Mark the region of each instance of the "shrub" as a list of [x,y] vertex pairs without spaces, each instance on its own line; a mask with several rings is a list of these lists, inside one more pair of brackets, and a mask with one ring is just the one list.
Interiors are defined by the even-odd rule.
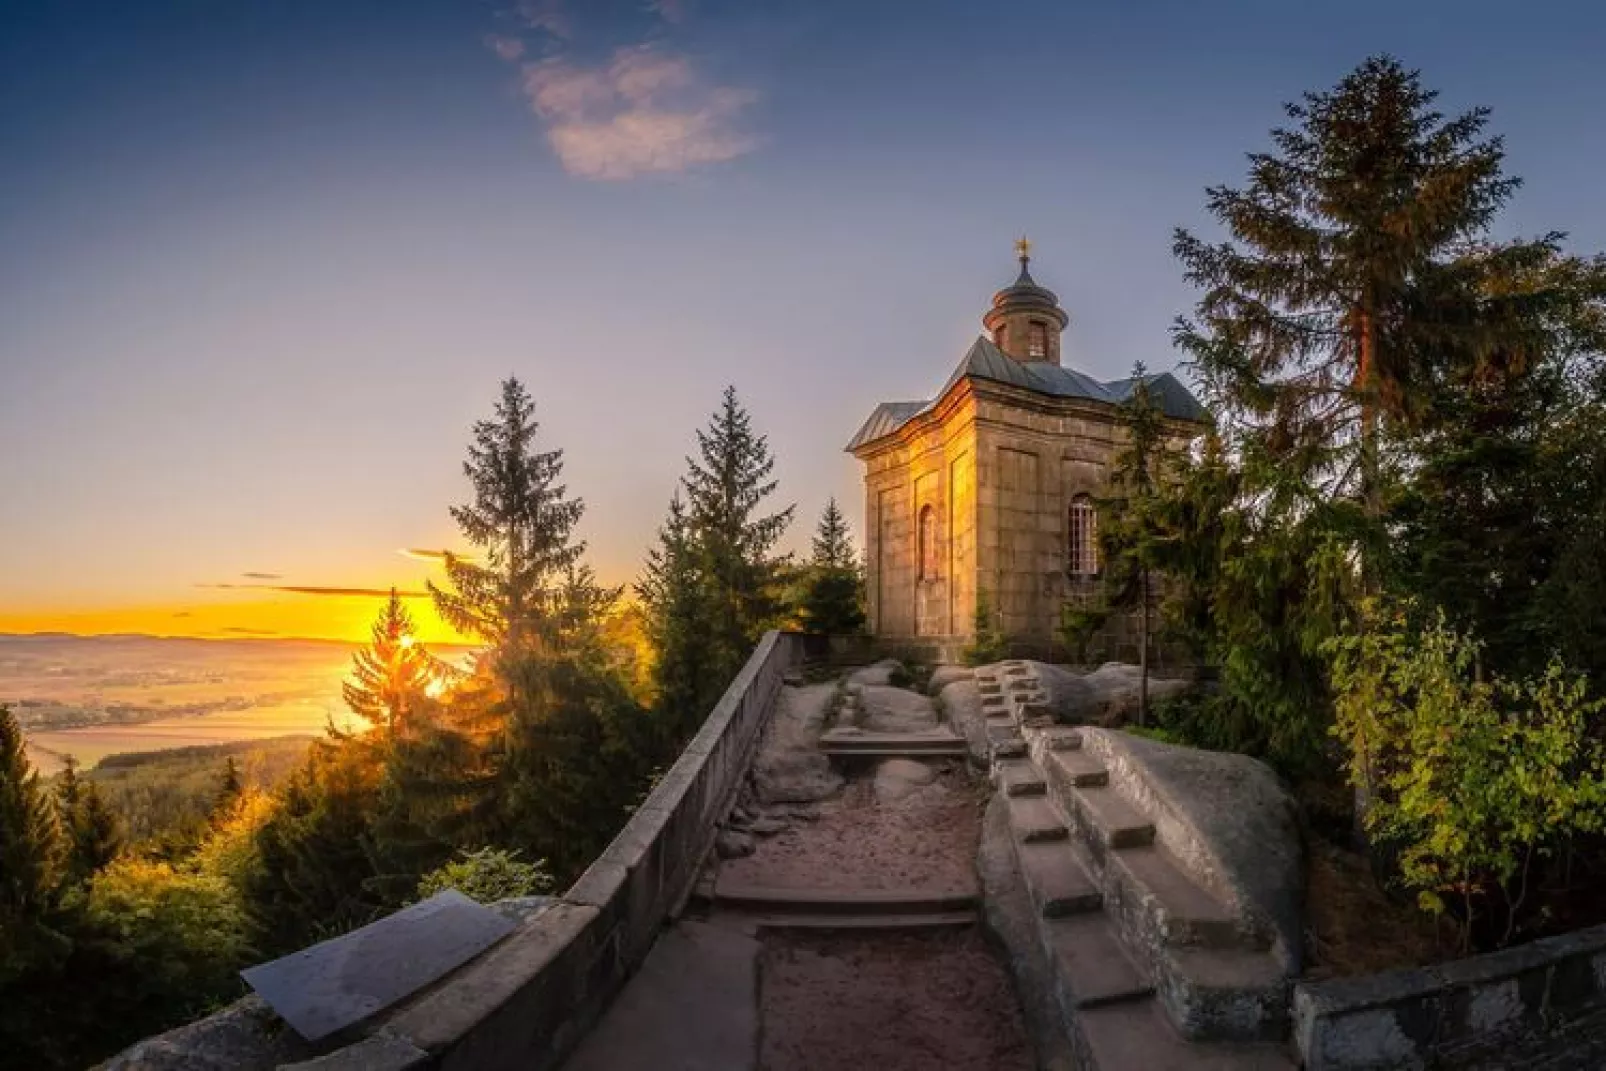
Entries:
[[961,656],[967,666],[983,665],[1000,661],[1007,657],[1007,643],[997,624],[988,593],[983,589],[978,591],[974,619],[974,636],[972,642],[963,649]]
[[1553,661],[1539,678],[1479,680],[1479,643],[1446,627],[1442,612],[1426,629],[1409,628],[1404,609],[1383,614],[1369,607],[1366,629],[1328,643],[1337,702],[1334,732],[1346,745],[1351,783],[1376,790],[1363,816],[1367,828],[1397,850],[1401,879],[1417,893],[1419,906],[1433,914],[1460,913],[1462,949],[1470,946],[1473,922],[1484,899],[1498,896],[1504,925],[1496,944],[1509,942],[1529,893],[1529,876],[1535,857],[1546,858],[1577,836],[1606,828],[1606,755],[1587,727],[1606,707],[1606,702],[1588,700],[1586,680]]
[[423,899],[450,888],[486,905],[507,898],[546,894],[552,890],[552,880],[542,861],[527,863],[520,860],[517,852],[487,847],[473,852],[463,852],[461,857],[425,875],[418,884],[418,898]]

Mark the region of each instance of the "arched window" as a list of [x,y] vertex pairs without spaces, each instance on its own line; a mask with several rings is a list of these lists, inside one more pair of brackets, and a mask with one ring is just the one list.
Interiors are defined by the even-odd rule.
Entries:
[[1028,349],[1028,356],[1038,358],[1046,357],[1048,345],[1047,325],[1043,321],[1033,320],[1029,322]]
[[1067,536],[1067,572],[1073,576],[1093,576],[1099,572],[1097,541],[1097,512],[1090,496],[1082,493],[1073,499],[1069,508]]
[[927,505],[920,510],[918,528],[919,580],[935,579],[938,575],[937,522],[933,506]]

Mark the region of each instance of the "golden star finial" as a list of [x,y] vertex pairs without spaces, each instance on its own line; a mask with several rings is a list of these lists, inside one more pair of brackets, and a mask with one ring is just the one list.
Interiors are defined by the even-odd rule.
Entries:
[[1023,234],[1015,243],[1015,248],[1018,258],[1024,261],[1029,259],[1032,242]]

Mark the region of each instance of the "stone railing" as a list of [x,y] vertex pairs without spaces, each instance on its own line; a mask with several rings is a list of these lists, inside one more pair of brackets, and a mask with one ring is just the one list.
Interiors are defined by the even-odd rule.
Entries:
[[110,1067],[146,1071],[217,1066],[243,1071],[276,1067],[301,1071],[504,1068],[532,1071],[558,1067],[645,957],[664,923],[688,898],[717,832],[717,824],[733,804],[786,673],[803,659],[806,637],[773,631],[766,634],[682,754],[612,842],[569,890],[520,922],[511,934],[440,982],[363,1025],[339,1047],[320,1054],[297,1039],[252,997],[213,1017],[136,1045],[112,1061]]
[[1606,927],[1602,925],[1536,941],[1517,947],[1426,967],[1298,985],[1294,994],[1295,1043],[1304,1066],[1312,1071],[1431,1067],[1468,1060],[1494,1061],[1479,1066],[1499,1066],[1503,1054],[1527,1051],[1570,1021],[1606,1011]]

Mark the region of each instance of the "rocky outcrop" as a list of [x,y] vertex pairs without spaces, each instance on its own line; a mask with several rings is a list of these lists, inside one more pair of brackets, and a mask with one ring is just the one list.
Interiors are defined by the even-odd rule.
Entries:
[[[1139,667],[1122,663],[1108,663],[1089,673],[1082,673],[1052,664],[1029,661],[1015,664],[1026,668],[1003,677],[1007,686],[1010,682],[1035,683],[1041,695],[1040,704],[1055,720],[1067,724],[1087,724],[1107,727],[1120,726],[1135,716],[1138,708],[1141,674]],[[1149,697],[1152,702],[1180,695],[1192,688],[1192,681],[1172,678],[1158,678],[1150,674]]]

